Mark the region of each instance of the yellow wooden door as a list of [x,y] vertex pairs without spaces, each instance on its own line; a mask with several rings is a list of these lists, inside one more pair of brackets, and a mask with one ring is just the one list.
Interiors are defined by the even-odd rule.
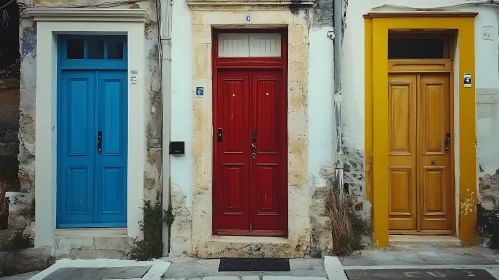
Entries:
[[451,233],[452,225],[452,200],[451,181],[450,102],[449,73],[401,74],[389,74],[389,171],[389,191],[388,195],[389,209],[389,227],[392,233]]

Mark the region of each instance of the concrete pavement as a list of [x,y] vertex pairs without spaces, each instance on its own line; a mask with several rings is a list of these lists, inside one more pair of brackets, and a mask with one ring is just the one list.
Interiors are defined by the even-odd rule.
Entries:
[[499,279],[499,253],[485,248],[464,248],[452,246],[416,245],[397,245],[383,250],[373,250],[360,251],[353,256],[344,258],[328,257],[321,259],[290,259],[290,271],[284,272],[239,271],[227,272],[218,272],[219,259],[199,259],[186,257],[180,258],[166,258],[149,262],[142,262],[119,260],[61,260],[49,268],[37,274],[20,275],[0,278],[2,280],[72,280],[79,279],[84,280],[111,279],[156,280],[184,280],[188,279],[203,280],[291,280],[295,279],[306,280],[367,280],[388,279],[399,280],[408,279],[429,280],[433,279],[446,280],[456,280],[460,279],[475,280],[486,280]]

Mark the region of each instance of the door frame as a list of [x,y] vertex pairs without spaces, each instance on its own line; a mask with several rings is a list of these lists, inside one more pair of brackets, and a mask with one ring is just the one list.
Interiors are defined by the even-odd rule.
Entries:
[[[114,71],[127,72],[128,56],[128,49],[127,36],[119,35],[110,35],[115,38],[111,39],[107,36],[97,35],[83,35],[61,34],[57,36],[57,102],[57,122],[62,121],[62,105],[59,101],[61,100],[63,92],[62,76],[64,71]],[[123,41],[123,60],[87,59],[65,59],[67,52],[67,41],[73,39],[81,39],[85,41],[91,39],[100,39],[107,41]],[[62,208],[56,206],[56,229],[101,228],[126,228],[128,221],[124,223],[80,223],[61,224],[60,220]],[[124,193],[122,196],[125,207],[128,194],[127,166],[128,158],[128,136],[122,142],[124,146],[123,153],[125,160],[123,170],[125,174],[124,183]],[[61,164],[63,156],[61,142],[57,143],[57,183],[59,187],[61,183]],[[94,114],[99,115],[99,98],[97,94],[94,95]],[[127,86],[123,102],[122,109],[127,110],[128,106],[128,97],[129,91]],[[98,154],[96,155],[93,162],[95,166],[94,173],[94,187],[96,186]],[[97,194],[96,189],[94,189],[94,209],[92,209],[95,218],[96,214]],[[61,193],[61,188],[57,188],[56,198],[57,202],[62,202]],[[125,121],[124,133],[127,134],[128,128],[127,124],[128,120],[125,115],[124,123]],[[94,90],[101,87],[98,79],[94,78],[95,85]],[[58,140],[62,133],[59,126],[56,130]],[[98,122],[99,118],[95,116],[95,128],[98,129]],[[86,52],[86,41],[84,47],[84,52]]]
[[458,84],[450,94],[458,96],[458,116],[453,116],[458,127],[457,135],[454,139],[459,146],[455,148],[458,168],[455,173],[460,177],[455,183],[459,204],[456,208],[456,218],[459,225],[457,234],[463,245],[473,245],[477,244],[476,224],[477,216],[476,211],[477,193],[476,195],[477,177],[476,164],[469,168],[469,163],[476,162],[476,123],[475,100],[475,82],[467,89],[462,84],[463,73],[471,73],[473,78],[475,71],[475,60],[474,23],[477,13],[467,12],[409,12],[405,13],[374,12],[364,15],[365,21],[365,113],[366,193],[373,206],[374,247],[387,247],[389,243],[388,210],[387,192],[388,193],[388,144],[388,77],[388,36],[389,30],[403,30],[408,32],[432,30],[445,30],[457,33],[457,45],[459,49],[456,54],[457,62],[455,73]]
[[[213,28],[212,31],[212,93],[212,128],[214,129],[217,122],[217,114],[216,114],[218,103],[217,95],[218,91],[218,71],[222,69],[245,69],[249,70],[256,69],[280,69],[282,74],[282,81],[281,88],[286,98],[282,99],[283,101],[280,105],[284,111],[281,124],[284,124],[284,132],[286,143],[281,149],[283,167],[282,171],[285,175],[282,182],[283,186],[281,196],[285,195],[286,199],[279,199],[280,203],[284,203],[281,209],[286,215],[283,224],[282,234],[279,234],[280,237],[288,237],[288,169],[288,131],[287,127],[288,123],[288,104],[287,91],[288,87],[287,82],[288,78],[288,42],[287,29],[283,28],[249,29],[250,28],[238,29],[219,29]],[[254,57],[242,58],[238,57],[218,58],[218,37],[219,33],[281,33],[281,57]],[[218,156],[216,133],[212,133],[213,141],[212,146],[213,150],[212,159],[212,214],[212,235],[222,235],[217,232],[216,197],[217,199],[216,175],[215,175]],[[225,230],[223,235],[249,236],[253,235],[237,230]],[[276,236],[276,231],[258,231],[257,236]]]

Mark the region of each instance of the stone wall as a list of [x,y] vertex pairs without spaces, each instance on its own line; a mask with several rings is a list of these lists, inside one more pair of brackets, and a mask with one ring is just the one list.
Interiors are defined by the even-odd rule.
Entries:
[[17,158],[19,147],[18,135],[19,119],[19,79],[5,78],[0,80],[0,171],[0,180],[4,181],[7,191],[19,191],[18,168],[19,164]]
[[495,249],[499,249],[499,170],[497,170],[495,174],[491,174],[483,175],[479,180],[479,204],[477,212],[478,214],[478,224],[480,239],[480,243],[485,246]]

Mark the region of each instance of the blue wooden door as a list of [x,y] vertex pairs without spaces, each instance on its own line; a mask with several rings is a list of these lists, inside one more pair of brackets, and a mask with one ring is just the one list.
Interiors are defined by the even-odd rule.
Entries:
[[[107,64],[105,59],[97,61],[81,59],[77,61],[65,60],[64,51],[59,75],[58,106],[58,171],[57,228],[105,227],[125,227],[127,222],[127,70],[118,68],[115,60]],[[63,49],[67,41],[63,40],[60,45]]]

